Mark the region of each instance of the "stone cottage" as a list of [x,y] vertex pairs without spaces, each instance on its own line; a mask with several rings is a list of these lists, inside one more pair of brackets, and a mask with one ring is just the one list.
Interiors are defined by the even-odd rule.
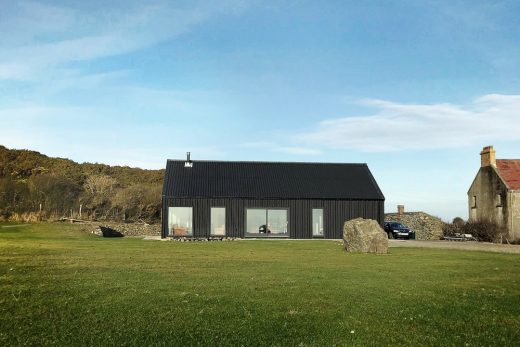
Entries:
[[520,159],[496,159],[496,152],[493,146],[486,146],[481,152],[481,166],[475,178],[468,191],[468,198],[469,220],[490,220],[506,227],[508,231],[510,240],[516,240],[520,239]]

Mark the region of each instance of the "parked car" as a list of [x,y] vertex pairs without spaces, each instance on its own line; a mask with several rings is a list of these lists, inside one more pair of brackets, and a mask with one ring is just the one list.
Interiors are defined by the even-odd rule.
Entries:
[[389,239],[415,239],[415,232],[409,229],[409,228],[398,222],[392,221],[385,221],[384,224],[384,229],[387,234]]

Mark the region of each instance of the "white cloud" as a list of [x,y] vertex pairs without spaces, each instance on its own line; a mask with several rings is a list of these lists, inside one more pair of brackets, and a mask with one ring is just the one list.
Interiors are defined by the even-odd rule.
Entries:
[[289,154],[304,155],[318,155],[322,153],[320,150],[309,148],[301,147],[281,146],[280,147],[276,147],[272,150],[279,152],[287,153]]
[[320,150],[313,148],[294,146],[288,146],[280,145],[279,143],[275,142],[261,141],[256,142],[247,142],[240,144],[240,147],[247,148],[267,149],[273,152],[278,152],[297,155],[318,155],[322,153]]
[[293,137],[294,141],[314,144],[339,149],[350,149],[371,152],[383,152],[405,150],[421,150],[450,148],[477,144],[488,143],[498,140],[520,140],[520,117],[518,111],[520,107],[520,95],[511,95],[489,94],[478,98],[468,105],[438,104],[405,104],[382,100],[367,99],[362,102],[366,105],[378,109],[377,113],[367,116],[355,116],[322,121],[317,125],[317,130],[299,134]]
[[254,142],[245,142],[239,145],[242,147],[247,148],[264,148],[271,147],[275,146],[275,144],[271,142],[265,141],[258,141]]
[[0,46],[10,46],[25,45],[34,42],[34,40],[49,34],[65,32],[74,24],[75,18],[74,11],[64,7],[55,6],[26,1],[7,1],[1,3],[0,18]]
[[33,73],[30,67],[24,64],[16,63],[0,63],[0,80],[30,80]]
[[194,26],[213,16],[229,12],[238,13],[246,7],[244,2],[226,1],[217,5],[197,4],[189,8],[176,8],[167,3],[151,4],[144,6],[129,6],[126,13],[111,14],[109,9],[104,9],[102,13],[84,13],[78,10],[47,6],[31,3],[23,3],[12,6],[4,12],[12,14],[0,26],[0,33],[11,35],[9,39],[0,40],[0,79],[21,80],[36,79],[42,74],[42,70],[51,69],[64,63],[90,60],[128,53],[151,46],[164,41],[172,39],[190,30]]

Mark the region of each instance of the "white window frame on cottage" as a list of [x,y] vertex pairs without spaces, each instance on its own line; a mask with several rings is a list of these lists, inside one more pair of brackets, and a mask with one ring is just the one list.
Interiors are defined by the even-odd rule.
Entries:
[[475,195],[473,196],[472,197],[472,201],[471,208],[476,209],[477,207],[477,196]]
[[502,196],[501,194],[497,194],[496,197],[496,207],[502,207]]

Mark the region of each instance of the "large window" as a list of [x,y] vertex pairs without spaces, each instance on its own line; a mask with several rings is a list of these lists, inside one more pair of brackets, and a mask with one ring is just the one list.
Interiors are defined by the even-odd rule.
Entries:
[[168,224],[169,234],[173,236],[193,236],[192,221],[192,207],[169,207],[168,212]]
[[211,235],[218,236],[224,236],[225,234],[225,208],[221,207],[212,207],[211,210]]
[[287,210],[267,210],[267,218],[268,232],[272,234],[287,234],[287,228],[288,224],[287,215]]
[[312,209],[312,224],[313,236],[319,237],[324,236],[323,219],[323,209]]
[[288,236],[288,225],[287,210],[283,209],[246,209],[246,236],[264,236],[268,237],[279,236]]

